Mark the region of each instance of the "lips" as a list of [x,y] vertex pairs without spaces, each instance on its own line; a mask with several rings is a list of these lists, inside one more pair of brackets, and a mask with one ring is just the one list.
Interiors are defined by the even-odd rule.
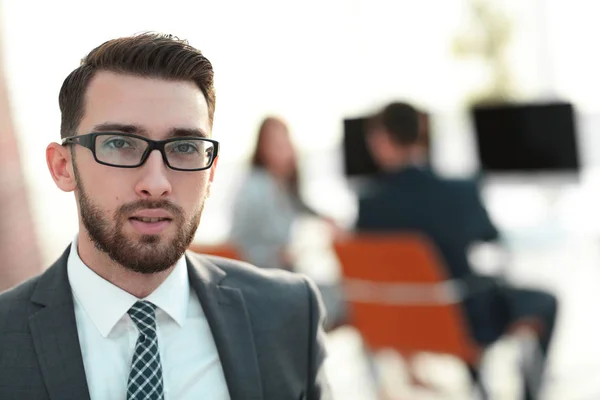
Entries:
[[171,214],[164,209],[144,209],[135,213],[130,219],[133,219],[144,222],[157,222],[165,220],[172,220],[173,218]]
[[149,223],[153,223],[163,221],[170,221],[171,219],[172,218],[158,217],[141,217],[133,216],[135,217],[131,217],[130,219],[143,222]]
[[138,210],[133,216],[129,217],[130,226],[137,232],[140,234],[149,235],[155,235],[164,232],[168,227],[172,225],[174,218],[169,212],[162,208],[148,208],[146,209]]
[[144,235],[155,235],[163,233],[173,223],[171,218],[163,217],[156,217],[134,216],[129,219],[130,226],[138,233]]

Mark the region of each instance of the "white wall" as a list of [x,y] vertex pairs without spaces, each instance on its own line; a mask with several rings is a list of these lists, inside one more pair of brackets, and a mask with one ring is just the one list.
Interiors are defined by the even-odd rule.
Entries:
[[[209,201],[199,236],[203,240],[217,240],[226,234],[229,199],[243,162],[253,144],[257,124],[266,113],[278,113],[289,121],[295,141],[304,156],[308,180],[306,191],[310,201],[323,210],[351,215],[353,202],[334,166],[325,156],[325,170],[310,165],[311,155],[333,154],[341,138],[342,118],[362,114],[392,99],[408,99],[432,110],[437,119],[435,127],[438,137],[436,160],[448,173],[469,173],[476,168],[469,125],[460,106],[467,92],[481,84],[487,77],[476,60],[456,60],[452,54],[452,39],[467,22],[466,0],[344,0],[288,2],[275,0],[241,1],[116,1],[88,2],[61,0],[3,0],[2,15],[7,76],[27,179],[32,191],[32,205],[47,262],[56,257],[76,232],[76,216],[72,196],[56,190],[45,167],[44,150],[48,142],[59,139],[58,91],[63,80],[89,50],[107,39],[146,30],[166,31],[185,38],[204,51],[215,66],[218,102],[213,135],[222,142],[222,158],[213,197]],[[558,93],[574,100],[587,112],[598,111],[599,92],[591,87],[599,66],[598,57],[589,54],[593,46],[574,47],[569,44],[600,35],[591,18],[596,2],[547,0],[523,1],[509,0],[497,2],[515,15],[515,39],[510,51],[511,62],[524,99]],[[320,190],[333,187],[338,195],[325,202]],[[577,60],[582,57],[592,59],[585,62]]]

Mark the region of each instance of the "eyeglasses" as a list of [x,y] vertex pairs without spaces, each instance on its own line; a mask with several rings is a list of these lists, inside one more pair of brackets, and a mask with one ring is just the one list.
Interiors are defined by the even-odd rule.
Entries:
[[219,144],[216,140],[196,137],[180,137],[159,141],[152,140],[135,134],[110,132],[92,133],[64,138],[61,144],[78,144],[91,150],[97,163],[105,165],[123,168],[135,168],[143,165],[153,150],[159,150],[166,165],[173,170],[186,171],[198,171],[210,168],[218,154]]

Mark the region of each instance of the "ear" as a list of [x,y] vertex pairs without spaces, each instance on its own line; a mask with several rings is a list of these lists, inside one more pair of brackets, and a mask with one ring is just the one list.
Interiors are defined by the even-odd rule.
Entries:
[[366,138],[367,145],[369,152],[373,155],[375,155],[381,146],[382,140],[384,139],[381,132],[377,130],[375,130],[367,133]]
[[210,196],[211,186],[214,179],[214,177],[216,169],[218,162],[219,157],[217,156],[214,160],[210,170],[209,181],[208,180],[207,192],[206,196],[208,197]]
[[214,178],[215,173],[219,158],[219,156],[217,156],[214,160],[210,170],[209,182],[213,183],[211,182],[215,179]]
[[66,192],[70,192],[76,190],[76,184],[71,155],[70,152],[70,148],[61,145],[57,143],[50,143],[46,150],[46,159],[49,170],[54,181],[58,188]]

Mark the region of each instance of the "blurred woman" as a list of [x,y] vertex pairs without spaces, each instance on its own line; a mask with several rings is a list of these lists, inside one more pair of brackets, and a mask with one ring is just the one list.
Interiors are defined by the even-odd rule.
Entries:
[[[306,205],[302,200],[299,193],[298,171],[296,155],[286,124],[280,119],[273,117],[267,117],[260,126],[255,149],[251,161],[251,169],[244,181],[235,200],[230,240],[237,248],[244,260],[262,268],[278,268],[294,271],[294,263],[289,251],[292,227],[295,219],[303,214],[321,217],[329,226],[334,236],[343,235],[343,230],[336,225],[332,219],[320,216]],[[346,309],[340,288],[337,284],[317,283],[327,312],[326,331],[341,325],[346,321]]]
[[282,120],[274,117],[267,117],[260,125],[255,149],[251,161],[251,169],[241,187],[235,202],[232,222],[231,241],[238,249],[245,260],[260,267],[273,268],[293,269],[293,263],[288,251],[292,227],[296,218],[303,213],[317,215],[301,199],[299,193],[298,172],[296,154],[289,136],[288,128]]

